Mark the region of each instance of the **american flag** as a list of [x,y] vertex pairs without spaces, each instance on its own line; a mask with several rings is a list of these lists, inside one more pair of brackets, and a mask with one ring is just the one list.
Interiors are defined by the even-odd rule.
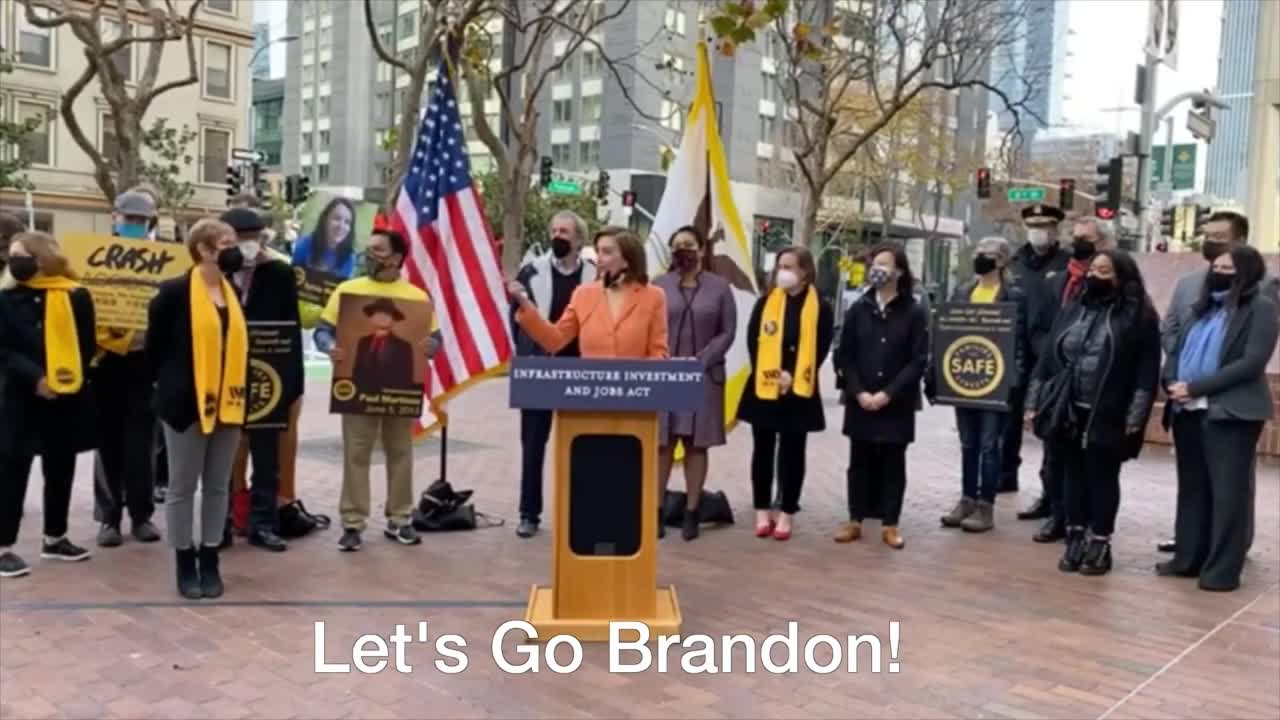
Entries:
[[497,375],[511,358],[513,345],[508,322],[509,306],[496,245],[472,179],[455,91],[446,62],[442,62],[419,131],[411,160],[390,224],[407,237],[410,253],[405,266],[409,281],[426,291],[433,302],[441,337],[441,347],[432,361],[425,392],[435,419],[426,430],[448,422],[443,404],[474,381]]

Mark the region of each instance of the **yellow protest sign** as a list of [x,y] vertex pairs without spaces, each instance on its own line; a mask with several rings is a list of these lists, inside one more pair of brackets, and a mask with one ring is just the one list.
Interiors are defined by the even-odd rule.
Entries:
[[150,241],[143,241],[90,233],[65,233],[58,238],[64,254],[84,287],[89,290],[94,301],[96,319],[99,326],[134,330],[146,330],[148,305],[163,281],[177,277],[189,270],[193,262],[183,245]]

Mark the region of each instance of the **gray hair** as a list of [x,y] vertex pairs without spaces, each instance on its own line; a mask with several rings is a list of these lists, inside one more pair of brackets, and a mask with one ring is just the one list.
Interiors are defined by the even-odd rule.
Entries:
[[1074,225],[1081,226],[1087,226],[1093,229],[1102,242],[1105,247],[1099,248],[1100,249],[1116,248],[1116,237],[1114,224],[1113,222],[1089,216],[1083,216],[1075,220]]
[[1002,236],[993,235],[982,238],[978,243],[975,250],[977,252],[993,251],[1003,259],[1006,264],[1013,254],[1008,240]]
[[587,240],[588,228],[586,221],[579,215],[575,212],[567,209],[559,211],[551,218],[550,223],[554,223],[558,220],[569,219],[574,225],[576,234],[579,245],[585,244]]

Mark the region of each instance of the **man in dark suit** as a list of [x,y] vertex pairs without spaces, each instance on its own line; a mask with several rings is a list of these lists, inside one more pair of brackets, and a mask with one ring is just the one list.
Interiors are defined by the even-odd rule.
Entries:
[[[262,234],[267,222],[261,213],[247,206],[227,210],[220,218],[237,232],[239,250],[243,260],[240,268],[230,274],[229,279],[236,290],[252,334],[254,323],[279,325],[290,338],[289,354],[275,368],[280,376],[278,407],[288,408],[303,394],[304,373],[298,301],[293,271],[288,263],[269,254],[262,244]],[[253,471],[249,501],[248,540],[251,545],[275,552],[287,550],[287,543],[279,536],[278,501],[281,427],[249,427],[243,436],[232,474],[233,490],[244,487],[248,458],[252,457]],[[228,522],[223,542],[229,544],[231,523]]]
[[415,357],[412,344],[391,332],[394,324],[405,320],[404,315],[390,298],[379,298],[363,308],[363,312],[369,319],[375,331],[358,339],[352,379],[358,389],[373,390],[385,387],[408,388],[421,383],[415,380],[414,367]]

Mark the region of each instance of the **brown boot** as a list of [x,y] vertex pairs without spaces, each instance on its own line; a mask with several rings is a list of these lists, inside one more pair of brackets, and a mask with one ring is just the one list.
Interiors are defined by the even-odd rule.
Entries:
[[902,549],[905,545],[905,541],[895,526],[891,526],[883,528],[882,533],[883,542],[887,545],[895,549]]
[[860,538],[862,530],[861,523],[853,522],[849,522],[842,525],[833,536],[834,541],[838,543],[848,543],[856,541]]

